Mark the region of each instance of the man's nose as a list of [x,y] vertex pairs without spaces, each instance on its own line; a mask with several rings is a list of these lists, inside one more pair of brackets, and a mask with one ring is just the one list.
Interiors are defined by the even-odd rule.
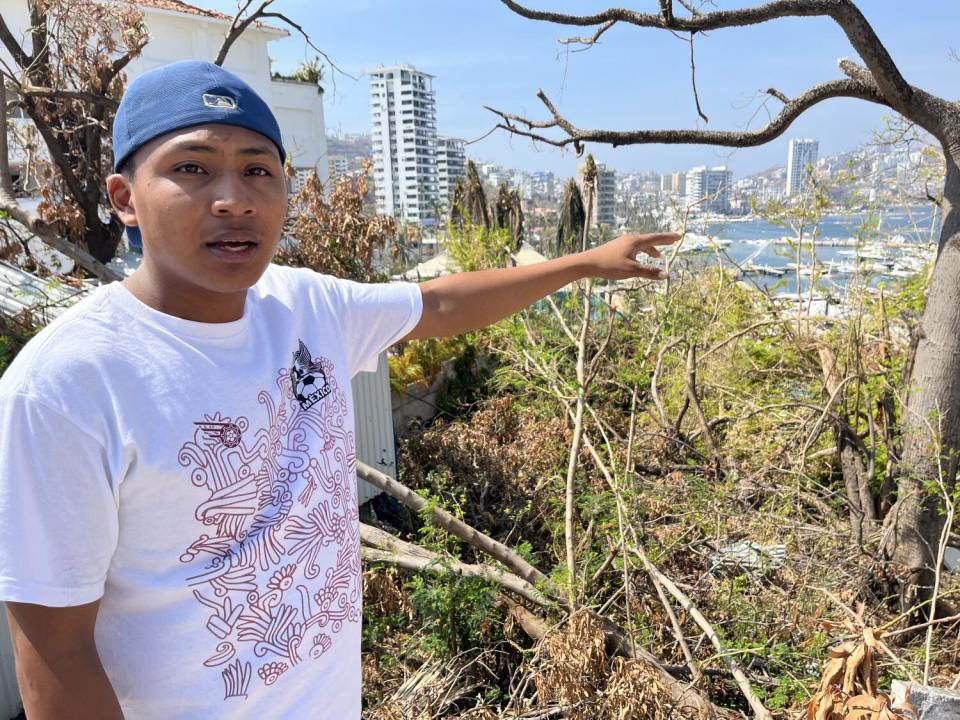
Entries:
[[246,215],[255,214],[256,208],[253,194],[241,178],[225,175],[219,179],[216,185],[214,198],[211,209],[213,214],[222,216],[233,215]]

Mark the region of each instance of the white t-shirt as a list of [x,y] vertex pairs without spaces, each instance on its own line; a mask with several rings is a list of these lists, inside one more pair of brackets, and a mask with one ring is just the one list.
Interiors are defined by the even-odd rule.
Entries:
[[362,594],[355,470],[356,459],[350,378],[358,371],[375,369],[378,354],[413,329],[422,314],[421,294],[416,284],[360,284],[272,264],[248,294],[242,319],[220,324],[198,323],[166,315],[144,305],[117,282],[97,290],[31,340],[0,380],[0,599],[64,607],[101,600],[95,638],[103,664],[128,720],[295,718],[349,720],[361,717],[360,631]]

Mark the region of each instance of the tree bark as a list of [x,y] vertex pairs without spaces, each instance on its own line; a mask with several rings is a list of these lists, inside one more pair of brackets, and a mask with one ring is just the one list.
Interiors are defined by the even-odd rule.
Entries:
[[903,450],[898,475],[898,500],[893,509],[893,562],[901,572],[902,602],[903,607],[915,607],[929,598],[933,587],[937,552],[943,526],[941,485],[950,493],[954,491],[957,468],[957,451],[960,446],[960,127],[959,111],[944,124],[957,130],[956,136],[945,138],[946,181],[942,205],[943,215],[939,248],[918,333],[919,337],[909,390],[909,401],[902,420]]
[[547,608],[554,603],[531,584],[513,574],[484,563],[472,564],[465,563],[455,558],[439,554],[399,539],[387,532],[361,522],[360,528],[361,540],[365,545],[361,550],[362,558],[370,562],[382,562],[415,572],[452,573],[467,577],[479,577],[495,583],[535,604]]

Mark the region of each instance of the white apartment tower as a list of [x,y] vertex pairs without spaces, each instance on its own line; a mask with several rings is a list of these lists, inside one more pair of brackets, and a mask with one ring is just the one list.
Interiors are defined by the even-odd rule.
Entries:
[[719,166],[711,168],[700,166],[689,170],[686,175],[686,203],[696,211],[705,212],[725,213],[730,211],[730,193],[732,185],[732,172],[725,166]]
[[785,191],[787,196],[793,196],[802,194],[810,173],[810,169],[817,163],[819,145],[817,140],[809,139],[791,139],[788,148],[787,178]]
[[[597,163],[597,181],[596,194],[593,204],[592,222],[597,225],[604,225],[610,227],[616,227],[616,206],[615,202],[616,188],[616,170],[604,164]],[[584,192],[583,173],[586,165],[582,163],[578,169],[578,178],[581,192]]]
[[370,88],[371,98],[372,144],[377,209],[379,213],[420,224],[433,222],[434,206],[438,200],[436,104],[431,75],[423,73],[407,64],[379,69],[371,73]]
[[465,140],[446,137],[437,137],[437,173],[439,202],[445,211],[449,210],[453,197],[454,189],[458,178],[465,176],[466,168]]

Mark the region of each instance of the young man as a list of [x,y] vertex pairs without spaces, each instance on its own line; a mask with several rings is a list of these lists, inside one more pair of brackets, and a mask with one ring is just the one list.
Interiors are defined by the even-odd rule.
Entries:
[[0,599],[6,601],[22,695],[30,720],[273,718],[359,719],[361,580],[350,376],[374,368],[379,353],[398,340],[458,334],[493,323],[580,277],[662,277],[657,270],[636,262],[638,252],[659,256],[655,246],[675,242],[675,235],[625,236],[590,251],[531,266],[462,274],[418,284],[364,285],[269,264],[281,236],[287,198],[280,131],[269,108],[244,81],[209,63],[187,61],[152,70],[130,85],[113,124],[116,173],[106,183],[118,217],[143,235],[144,263],[128,280],[99,288],[27,344],[0,382]]

